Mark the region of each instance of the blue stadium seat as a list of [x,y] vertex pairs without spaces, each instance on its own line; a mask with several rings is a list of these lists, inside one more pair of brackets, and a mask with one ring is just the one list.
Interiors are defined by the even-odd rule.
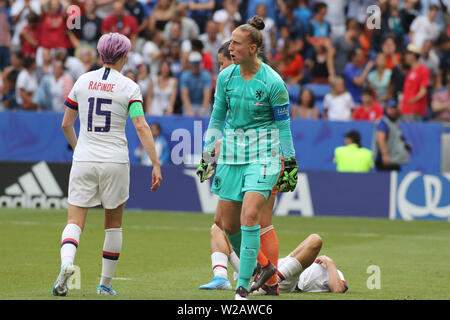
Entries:
[[311,90],[316,100],[323,100],[326,94],[330,92],[330,85],[326,84],[316,84],[310,83],[305,85],[305,88],[307,88]]

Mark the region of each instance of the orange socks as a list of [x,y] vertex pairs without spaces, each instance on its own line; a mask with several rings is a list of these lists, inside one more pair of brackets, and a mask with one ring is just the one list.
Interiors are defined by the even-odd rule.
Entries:
[[[277,266],[278,261],[279,249],[279,244],[277,236],[272,224],[271,226],[261,229],[260,244],[260,250],[257,259],[261,266],[266,266],[270,261],[273,265]],[[277,277],[275,273],[267,282],[268,285],[273,285],[277,283]]]

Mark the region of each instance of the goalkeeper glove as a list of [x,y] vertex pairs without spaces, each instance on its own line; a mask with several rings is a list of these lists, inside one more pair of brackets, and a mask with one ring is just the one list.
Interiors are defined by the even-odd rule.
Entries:
[[202,154],[202,157],[199,165],[198,165],[196,173],[199,178],[201,183],[202,183],[206,180],[207,180],[214,174],[216,166],[216,163],[215,152],[208,152],[204,151]]
[[298,170],[298,166],[297,162],[295,158],[289,158],[291,159],[286,159],[284,162],[284,169],[283,173],[279,179],[276,187],[278,191],[283,192],[289,192],[294,191],[297,184],[298,178],[297,174]]

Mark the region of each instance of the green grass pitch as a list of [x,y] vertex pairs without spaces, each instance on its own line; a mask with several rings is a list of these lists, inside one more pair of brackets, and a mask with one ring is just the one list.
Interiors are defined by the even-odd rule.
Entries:
[[[209,244],[209,229],[213,221],[213,215],[163,212],[125,211],[123,230],[124,242],[113,284],[119,295],[113,297],[97,296],[96,291],[101,270],[101,254],[104,238],[102,210],[89,210],[86,227],[82,235],[75,262],[81,271],[81,289],[72,289],[66,297],[52,297],[51,288],[59,271],[59,250],[61,233],[66,223],[66,212],[55,210],[1,209],[0,210],[0,299],[158,299],[169,300],[234,299],[233,291],[202,291],[197,288],[212,278]],[[310,233],[319,233],[324,241],[321,253],[332,257],[343,272],[350,289],[346,294],[316,293],[301,293],[283,294],[275,299],[390,299],[450,299],[449,261],[450,227],[449,222],[426,221],[394,221],[382,219],[317,217],[311,218],[289,216],[273,218],[279,239],[281,256],[285,256]],[[380,289],[368,289],[367,282],[372,273],[366,272],[371,264],[380,267]],[[251,299],[268,299],[268,297],[255,297]]]

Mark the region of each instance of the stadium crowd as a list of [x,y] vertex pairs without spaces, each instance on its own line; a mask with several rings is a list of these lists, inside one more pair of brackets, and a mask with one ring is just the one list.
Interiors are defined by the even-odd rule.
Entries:
[[117,1],[105,0],[68,1],[64,0],[0,0],[0,110],[31,110],[62,111],[63,103],[75,81],[84,72],[97,69],[102,65],[97,53],[96,44],[102,33],[119,32],[130,38],[134,47],[122,72],[138,83],[145,99],[145,112],[150,115],[158,115],[178,113],[188,116],[208,116],[213,104],[215,83],[218,73],[217,51],[223,42],[229,40],[232,30],[257,13],[265,19],[264,48],[261,58],[279,72],[287,85],[290,96],[292,118],[322,119],[337,121],[359,120],[374,121],[382,117],[385,104],[394,100],[398,106],[403,121],[450,120],[450,0],[357,0],[138,0]]

